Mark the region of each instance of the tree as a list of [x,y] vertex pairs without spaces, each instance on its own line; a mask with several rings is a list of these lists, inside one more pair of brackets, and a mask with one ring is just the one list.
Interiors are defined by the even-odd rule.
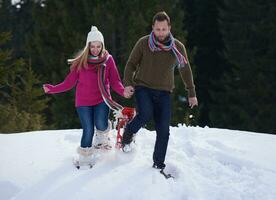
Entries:
[[186,18],[184,20],[185,27],[188,32],[187,43],[188,47],[193,50],[194,57],[193,58],[193,63],[196,67],[194,70],[197,95],[199,101],[198,114],[198,125],[202,126],[213,125],[212,121],[210,117],[211,108],[214,103],[211,94],[213,90],[219,90],[220,86],[217,82],[218,78],[227,70],[227,62],[221,54],[223,47],[223,40],[219,29],[219,25],[217,20],[219,12],[218,8],[220,4],[220,1],[196,0],[185,0],[183,3],[183,8],[186,14]]
[[217,103],[213,105],[213,110],[211,114],[211,119],[216,126],[221,127],[271,133],[276,132],[275,120],[276,110],[276,106],[275,102],[276,96],[274,90],[276,86],[275,80],[276,74],[275,66],[276,62],[275,53],[276,38],[275,33],[276,28],[275,25],[276,16],[275,15],[276,3],[271,0],[262,1],[236,0],[234,1],[224,0],[224,5],[221,9],[220,14],[220,25],[225,45],[225,56],[233,68],[222,76],[220,82],[223,87],[221,91],[214,92],[213,96]]
[[1,104],[0,109],[1,114],[0,119],[1,125],[0,132],[17,132],[34,130],[38,130],[44,128],[44,118],[42,112],[46,107],[47,99],[43,98],[43,91],[36,84],[40,83],[38,79],[32,70],[30,64],[29,66],[25,63],[23,59],[14,59],[12,55],[12,51],[7,49],[1,48],[11,39],[11,34],[4,32],[0,34],[0,47],[1,45],[0,54],[0,90],[1,96],[0,100]]

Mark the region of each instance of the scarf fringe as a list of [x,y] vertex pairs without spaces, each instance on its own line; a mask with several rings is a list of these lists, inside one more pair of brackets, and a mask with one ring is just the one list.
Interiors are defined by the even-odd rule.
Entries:
[[150,34],[148,42],[149,47],[152,52],[159,51],[168,51],[172,50],[177,59],[178,64],[188,64],[187,60],[184,55],[181,54],[176,47],[175,42],[175,40],[171,33],[170,32],[169,39],[169,45],[167,45],[163,44],[156,40],[155,36],[154,35],[153,30]]

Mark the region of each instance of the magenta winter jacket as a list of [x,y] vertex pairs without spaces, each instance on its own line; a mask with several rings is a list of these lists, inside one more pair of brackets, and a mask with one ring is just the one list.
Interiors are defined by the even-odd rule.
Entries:
[[[97,73],[96,68],[94,64],[89,64],[87,69],[82,68],[81,70],[77,71],[76,69],[71,71],[67,76],[63,82],[57,85],[46,84],[49,90],[49,94],[61,93],[67,91],[71,89],[76,85],[75,101],[75,107],[82,106],[91,106],[96,105],[104,101],[101,95],[100,91],[98,87],[97,77]],[[110,54],[106,61],[105,78],[105,86],[110,96],[110,87],[117,93],[122,96],[124,92],[124,87],[122,84],[116,65],[112,56]]]

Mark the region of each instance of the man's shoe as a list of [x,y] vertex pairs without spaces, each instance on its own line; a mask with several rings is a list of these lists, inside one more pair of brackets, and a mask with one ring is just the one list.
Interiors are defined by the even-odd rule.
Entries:
[[134,134],[128,131],[126,130],[128,129],[125,129],[123,135],[122,140],[122,144],[123,148],[125,145],[129,145],[133,140],[133,136]]
[[164,163],[158,165],[154,163],[152,167],[156,169],[160,170],[160,174],[162,174],[166,179],[173,178],[175,177],[171,174],[164,171],[166,166]]
[[160,164],[153,163],[153,167],[152,165],[153,168],[163,170],[166,166],[164,163]]

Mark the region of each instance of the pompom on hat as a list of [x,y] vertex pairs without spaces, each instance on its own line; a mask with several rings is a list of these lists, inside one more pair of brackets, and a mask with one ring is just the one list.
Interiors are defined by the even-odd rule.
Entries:
[[92,30],[88,33],[86,42],[86,46],[88,46],[89,42],[92,42],[97,41],[102,42],[104,48],[104,38],[102,34],[98,29],[96,26],[92,26],[91,29]]

